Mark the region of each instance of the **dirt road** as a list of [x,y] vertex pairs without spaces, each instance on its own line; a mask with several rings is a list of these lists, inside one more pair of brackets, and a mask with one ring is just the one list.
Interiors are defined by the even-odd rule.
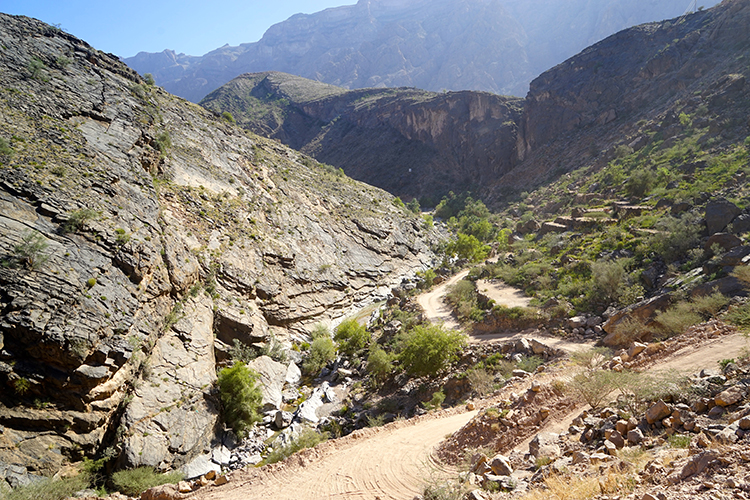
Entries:
[[424,311],[426,319],[432,322],[438,323],[442,322],[446,328],[455,329],[459,329],[460,325],[456,319],[450,307],[445,303],[444,298],[448,288],[464,278],[468,275],[469,271],[467,270],[454,276],[447,281],[436,287],[432,290],[418,296],[417,301]]
[[384,427],[360,431],[360,435],[351,435],[304,452],[313,456],[292,462],[270,471],[251,469],[234,473],[229,484],[220,487],[200,490],[190,498],[222,500],[312,500],[329,499],[408,500],[421,493],[422,486],[431,478],[446,473],[431,459],[431,452],[445,436],[459,429],[474,416],[477,412],[450,413],[443,418],[431,415],[416,422],[401,422]]

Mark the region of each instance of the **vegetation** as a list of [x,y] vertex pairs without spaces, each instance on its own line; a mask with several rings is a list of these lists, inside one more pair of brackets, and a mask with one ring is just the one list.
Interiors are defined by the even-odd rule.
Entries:
[[165,484],[176,484],[184,478],[183,474],[177,471],[166,474],[157,473],[152,467],[140,467],[135,469],[118,471],[112,474],[111,481],[116,490],[126,495],[133,497],[137,497],[144,491],[153,487]]
[[0,491],[0,497],[4,500],[62,500],[71,497],[77,492],[88,488],[92,479],[90,474],[83,472],[74,477],[61,479],[50,478],[46,478],[28,485],[16,488],[4,495]]
[[241,361],[230,368],[225,368],[219,373],[218,382],[219,390],[223,408],[223,416],[225,421],[235,432],[241,438],[247,435],[248,429],[256,422],[261,420],[259,413],[262,396],[258,381],[259,375],[251,370]]
[[346,355],[352,356],[359,351],[365,348],[371,337],[370,333],[366,330],[365,326],[361,325],[354,318],[343,322],[335,329],[334,339],[339,345],[339,350]]
[[47,252],[49,245],[45,237],[41,234],[30,229],[23,234],[20,242],[13,247],[13,255],[15,262],[31,270],[38,270],[49,260],[50,256]]
[[294,439],[288,444],[275,449],[268,454],[264,461],[264,464],[270,464],[282,461],[293,454],[301,450],[314,447],[320,443],[325,442],[330,437],[327,432],[322,433],[310,428],[306,428],[301,432],[299,436]]
[[85,225],[88,221],[93,220],[99,215],[94,209],[85,208],[83,209],[75,210],[69,214],[67,220],[60,226],[63,233],[73,233],[82,230]]
[[459,332],[446,329],[439,325],[418,325],[406,333],[401,340],[403,347],[398,357],[407,372],[415,376],[430,376],[435,375],[457,359],[460,352],[466,343],[465,336]]
[[332,339],[328,336],[322,336],[314,339],[312,343],[307,357],[304,361],[302,367],[305,372],[309,374],[316,375],[331,361],[335,358],[336,349]]
[[394,368],[393,364],[394,356],[388,353],[382,348],[376,344],[373,344],[370,348],[367,360],[367,370],[371,375],[373,379],[376,383],[381,383],[393,372]]
[[224,111],[221,116],[223,120],[229,123],[235,124],[237,122],[236,121],[232,114],[228,111]]

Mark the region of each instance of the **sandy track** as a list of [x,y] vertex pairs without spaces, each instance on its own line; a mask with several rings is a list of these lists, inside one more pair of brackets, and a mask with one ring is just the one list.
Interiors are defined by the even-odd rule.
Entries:
[[528,307],[531,299],[520,290],[505,284],[499,280],[477,280],[476,285],[478,291],[499,305],[503,305],[510,308],[515,307]]
[[427,480],[446,472],[432,460],[432,451],[447,435],[459,429],[474,416],[477,412],[464,412],[440,418],[425,418],[413,425],[392,425],[373,430],[367,437],[352,436],[318,447],[309,459],[302,458],[273,470],[261,471],[256,470],[240,471],[234,474],[230,483],[221,487],[200,490],[190,498],[200,499],[243,500],[310,500],[329,499],[408,500],[420,493],[422,487]]
[[431,322],[438,323],[442,322],[446,328],[455,329],[460,329],[460,325],[456,319],[449,305],[445,303],[444,298],[448,288],[464,278],[468,275],[469,271],[465,270],[430,291],[418,296],[417,301],[424,311],[426,319]]

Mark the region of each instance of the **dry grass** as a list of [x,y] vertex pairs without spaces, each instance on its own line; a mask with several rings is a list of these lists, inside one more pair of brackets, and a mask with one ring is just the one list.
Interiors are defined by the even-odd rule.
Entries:
[[520,497],[520,500],[583,500],[591,498],[601,493],[598,477],[578,477],[552,476],[544,481],[545,487],[532,489],[524,495]]

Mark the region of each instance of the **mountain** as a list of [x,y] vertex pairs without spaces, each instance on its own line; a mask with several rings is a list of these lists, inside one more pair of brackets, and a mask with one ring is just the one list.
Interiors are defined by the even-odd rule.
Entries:
[[685,11],[685,0],[608,0],[604,1],[582,0],[525,1],[521,0],[361,0],[355,5],[333,8],[309,15],[299,14],[271,27],[258,42],[222,47],[199,57],[178,54],[169,49],[161,53],[140,53],[124,61],[142,74],[153,73],[157,83],[169,91],[195,102],[238,75],[248,72],[280,71],[347,88],[384,87],[414,87],[433,91],[452,90],[479,90],[500,94],[524,96],[532,79],[543,71],[610,34],[637,24],[676,17]]
[[742,23],[747,20],[742,2],[727,1],[714,8],[660,23],[646,24],[614,34],[534,79],[526,99],[509,98],[473,91],[438,93],[408,89],[345,89],[277,73],[244,74],[207,96],[201,104],[217,113],[228,111],[246,128],[279,140],[343,170],[353,177],[406,197],[423,197],[431,204],[449,191],[472,190],[492,202],[506,199],[509,193],[526,191],[568,171],[585,166],[600,170],[611,160],[617,147],[638,148],[684,133],[678,126],[680,114],[696,115],[695,124],[707,128],[705,142],[711,137],[720,144],[744,139],[748,99],[746,58],[748,45]]
[[475,191],[513,168],[517,124],[521,119],[522,100],[483,92],[459,92],[437,93],[413,89],[369,89],[349,90],[281,73],[243,74],[209,95],[200,104],[217,113],[230,112],[240,125],[259,134],[277,139],[321,161],[344,169],[348,175],[406,198],[421,197],[437,200],[450,191]]
[[32,19],[0,14],[0,117],[0,340],[0,441],[1,483],[25,484],[38,475],[55,473],[64,463],[103,452],[122,466],[178,467],[199,455],[221,429],[215,385],[217,365],[226,360],[235,341],[257,347],[301,339],[317,324],[330,325],[376,301],[432,263],[434,238],[421,219],[395,204],[391,194],[353,180],[293,150],[215,118],[212,113],[147,84],[119,60],[62,31]]

